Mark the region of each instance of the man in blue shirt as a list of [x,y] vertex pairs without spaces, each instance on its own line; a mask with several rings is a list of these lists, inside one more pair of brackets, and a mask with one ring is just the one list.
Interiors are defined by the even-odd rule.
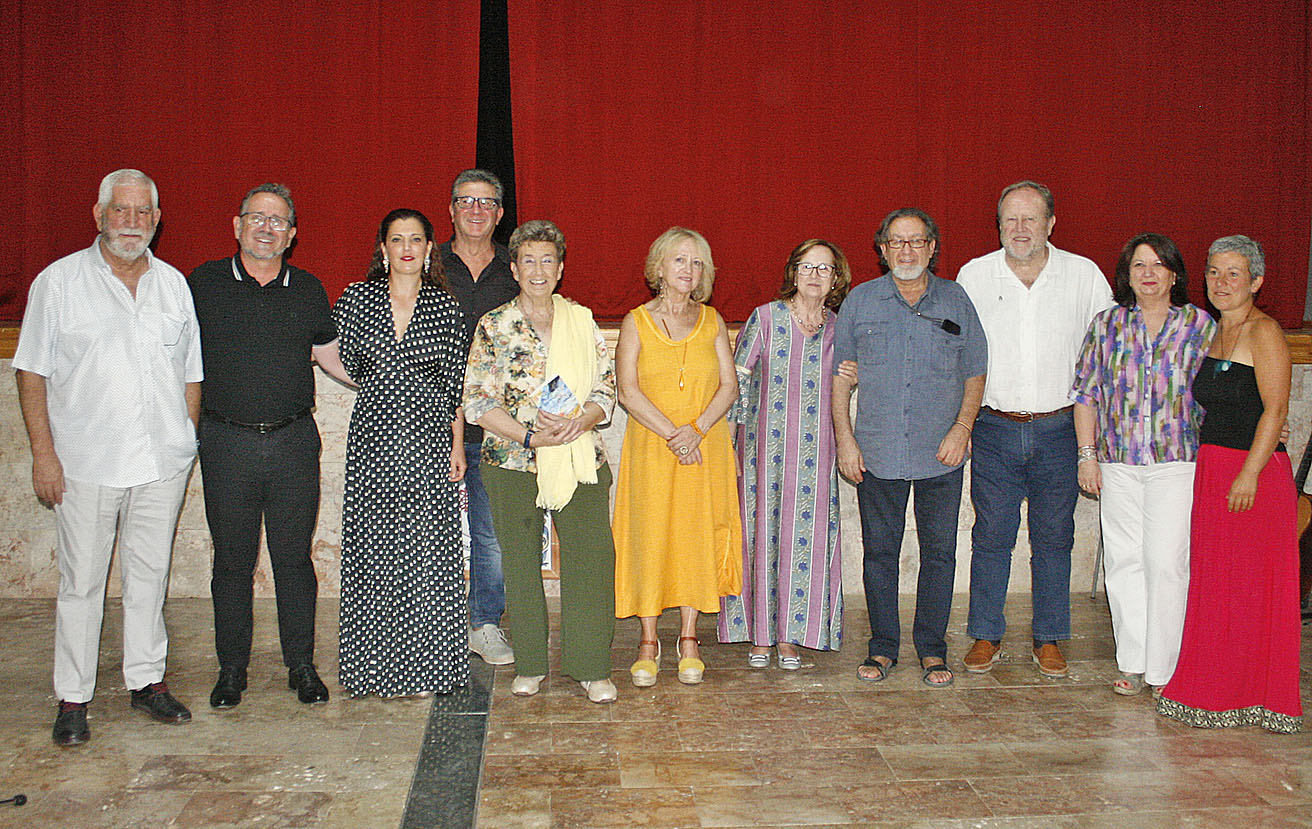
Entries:
[[955,680],[946,663],[945,635],[952,600],[963,467],[985,383],[988,350],[984,334],[971,301],[960,287],[931,273],[938,254],[939,229],[931,217],[915,207],[892,211],[882,223],[874,243],[888,274],[854,289],[841,307],[835,335],[835,364],[855,360],[860,388],[854,429],[849,402],[855,384],[840,371],[833,381],[833,412],[840,473],[856,484],[864,550],[864,585],[871,629],[867,658],[857,671],[860,680],[882,681],[897,663],[900,642],[898,573],[908,497],[913,486],[920,561],[913,639],[926,685],[946,688]]

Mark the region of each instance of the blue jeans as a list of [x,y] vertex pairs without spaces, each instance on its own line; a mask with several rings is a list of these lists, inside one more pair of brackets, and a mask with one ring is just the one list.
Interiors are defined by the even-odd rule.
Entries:
[[951,609],[955,572],[955,557],[963,475],[960,468],[940,476],[913,481],[880,479],[867,473],[856,487],[864,551],[864,586],[872,636],[868,644],[868,656],[883,656],[896,663],[900,647],[899,598],[899,562],[904,530],[907,499],[913,487],[915,491],[914,505],[920,556],[913,638],[918,658],[937,657],[946,661],[947,653],[945,634]]
[[481,442],[465,442],[464,447],[467,463],[465,479],[468,497],[468,522],[471,539],[469,605],[471,626],[478,627],[488,624],[499,625],[505,606],[505,595],[501,551],[494,528],[488,496],[480,475]]
[[1031,551],[1032,639],[1046,643],[1070,638],[1070,587],[1071,555],[1074,539],[1074,511],[1078,496],[1077,445],[1072,414],[1068,412],[1022,424],[982,411],[973,431],[972,481],[971,492],[976,518],[972,533],[970,600],[967,634],[976,639],[1001,641],[1006,628],[1004,608],[1022,501],[1029,499],[1028,522]]

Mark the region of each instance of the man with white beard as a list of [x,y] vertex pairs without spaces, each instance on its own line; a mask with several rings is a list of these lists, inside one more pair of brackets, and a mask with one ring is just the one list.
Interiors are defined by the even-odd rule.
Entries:
[[77,745],[90,737],[85,708],[94,694],[107,577],[117,534],[123,589],[123,677],[134,707],[165,723],[189,722],[190,711],[170,695],[163,680],[168,642],[162,610],[176,523],[196,449],[202,367],[198,326],[188,285],[179,271],[154,257],[148,249],[161,215],[155,183],[140,171],[123,168],[104,177],[93,213],[100,235],[91,247],[64,257],[43,270],[33,282],[14,360],[20,403],[33,454],[33,487],[38,498],[55,510],[57,560],[60,578],[56,609],[54,683],[59,709],[52,736],[58,746]]
[[934,219],[915,207],[892,211],[882,223],[874,244],[889,274],[856,287],[843,303],[834,336],[835,364],[855,360],[860,389],[854,428],[850,414],[850,395],[856,384],[840,370],[833,379],[833,414],[840,472],[856,484],[864,552],[864,584],[871,631],[867,656],[856,673],[864,681],[881,682],[899,661],[898,573],[908,496],[913,488],[920,561],[913,638],[924,684],[934,688],[946,688],[955,680],[948,666],[945,636],[953,594],[957,533],[964,464],[985,384],[987,344],[973,305],[960,287],[931,273],[938,255],[939,231]]

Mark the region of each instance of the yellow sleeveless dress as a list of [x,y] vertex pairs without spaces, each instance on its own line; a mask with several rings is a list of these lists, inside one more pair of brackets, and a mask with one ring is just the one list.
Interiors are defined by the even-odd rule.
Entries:
[[[616,555],[616,617],[657,616],[668,607],[689,606],[706,613],[718,613],[721,597],[740,594],[742,577],[741,526],[735,467],[729,430],[724,417],[715,423],[700,444],[702,464],[680,465],[662,438],[630,417],[626,429],[619,469],[613,527]],[[637,374],[641,391],[676,424],[686,424],[702,413],[718,389],[719,375],[715,347],[720,315],[705,305],[693,330],[684,340],[670,340],[643,306],[632,311],[641,343]],[[683,388],[678,387],[682,368]]]

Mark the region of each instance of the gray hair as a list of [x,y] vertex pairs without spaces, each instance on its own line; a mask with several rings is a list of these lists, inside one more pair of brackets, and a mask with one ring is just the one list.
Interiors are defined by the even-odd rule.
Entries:
[[928,239],[934,243],[935,248],[926,270],[933,272],[939,256],[940,231],[935,221],[923,209],[912,207],[896,209],[885,217],[878,230],[874,243],[875,249],[878,254],[881,264],[887,270],[892,268],[885,259],[881,246],[888,241],[891,224],[898,219],[908,217],[919,219],[925,227]]
[[998,200],[997,211],[998,220],[1001,219],[1002,204],[1006,197],[1017,190],[1028,189],[1036,191],[1044,200],[1047,211],[1047,218],[1055,216],[1055,201],[1052,193],[1048,187],[1040,183],[1030,180],[1022,180],[1006,187],[1002,192]]
[[1220,253],[1231,252],[1237,252],[1247,260],[1251,279],[1264,277],[1265,267],[1264,252],[1259,242],[1245,235],[1230,235],[1218,239],[1211,244],[1208,251],[1208,258]]
[[290,225],[296,226],[296,213],[293,200],[289,189],[281,183],[264,183],[253,188],[246,194],[241,203],[239,214],[245,214],[252,198],[261,193],[268,193],[276,196],[284,200],[288,206]]
[[562,263],[565,261],[566,243],[564,235],[555,224],[547,220],[531,220],[518,226],[511,235],[507,246],[510,257],[513,261],[517,261],[520,247],[525,244],[537,242],[546,242],[554,245],[558,261]]
[[499,179],[493,173],[480,169],[469,169],[460,173],[455,179],[452,186],[452,197],[453,201],[459,194],[458,190],[463,184],[479,182],[491,185],[495,189],[496,197],[500,202],[504,197],[504,189]]
[[114,187],[123,184],[136,184],[148,186],[151,195],[152,209],[158,209],[159,200],[157,187],[151,178],[139,170],[127,168],[114,171],[105,176],[100,185],[98,195],[98,204],[104,207],[109,205],[112,200]]

